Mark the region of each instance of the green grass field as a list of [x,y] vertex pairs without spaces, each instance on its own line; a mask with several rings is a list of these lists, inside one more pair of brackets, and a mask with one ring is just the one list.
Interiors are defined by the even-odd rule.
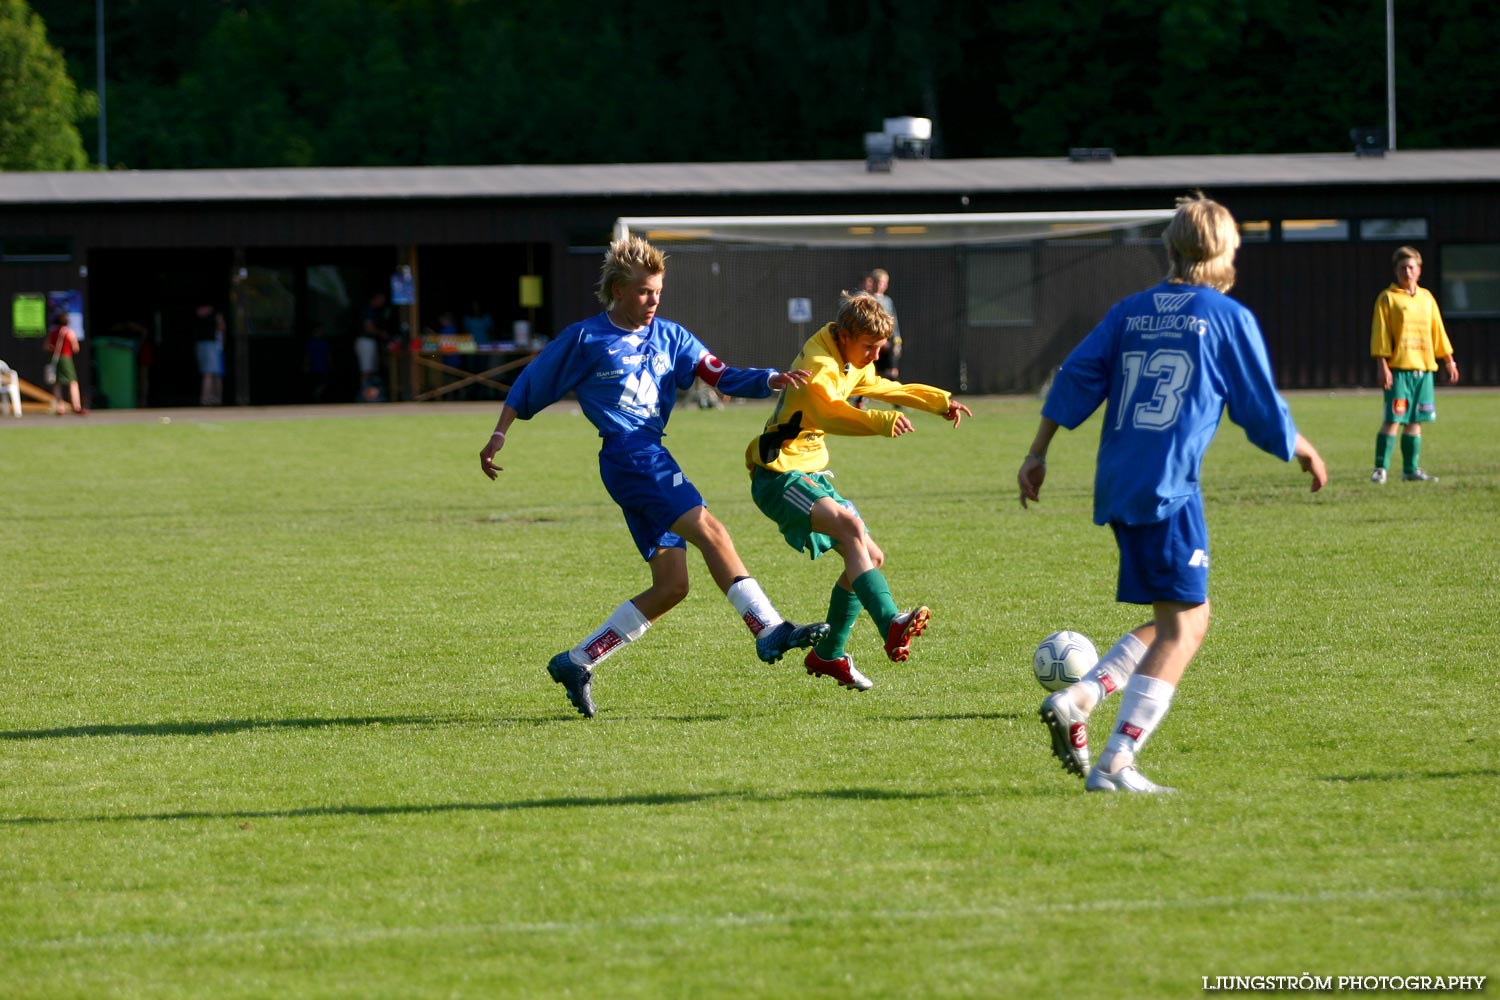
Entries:
[[[887,663],[867,620],[850,647],[877,687],[862,695],[805,675],[798,658],[769,668],[694,554],[695,591],[642,640],[599,669],[596,720],[578,718],[543,667],[648,579],[594,466],[597,440],[581,416],[557,410],[516,428],[493,484],[476,461],[499,404],[456,414],[402,406],[309,419],[187,420],[113,425],[39,417],[0,426],[0,692],[0,996],[15,997],[1151,997],[1202,995],[1203,976],[1500,974],[1496,627],[1500,572],[1500,393],[1442,391],[1423,460],[1439,484],[1367,483],[1379,396],[1293,396],[1298,424],[1327,457],[1333,482],[1315,498],[1298,470],[1252,449],[1227,421],[1205,464],[1215,617],[1206,643],[1143,760],[1143,771],[1183,794],[1149,799],[1087,795],[1049,756],[1029,654],[1045,633],[1072,627],[1105,647],[1146,612],[1113,603],[1115,545],[1088,517],[1096,423],[1057,439],[1042,505],[1022,511],[1013,480],[1039,413],[1036,399],[981,399],[961,430],[917,414],[918,432],[898,440],[837,440],[834,467],[882,543],[897,602],[930,604],[934,622],[905,665]],[[794,554],[750,503],[740,454],[767,411],[752,403],[718,412],[678,409],[668,441],[784,614],[820,618],[838,565]],[[1097,742],[1112,721],[1116,698],[1093,718]]]

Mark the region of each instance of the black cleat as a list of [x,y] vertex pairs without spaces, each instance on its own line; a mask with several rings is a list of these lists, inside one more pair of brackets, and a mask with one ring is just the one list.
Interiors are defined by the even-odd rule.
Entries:
[[573,663],[568,652],[564,651],[553,657],[549,662],[547,668],[552,679],[565,687],[568,699],[580,714],[590,718],[595,716],[596,708],[591,695],[591,686],[592,674],[588,668]]

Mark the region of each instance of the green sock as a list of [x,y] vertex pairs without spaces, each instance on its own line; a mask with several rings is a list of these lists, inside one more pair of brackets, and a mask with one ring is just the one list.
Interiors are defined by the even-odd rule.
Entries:
[[1415,472],[1418,467],[1421,448],[1421,435],[1403,434],[1401,438],[1401,451],[1403,459],[1403,471],[1408,474]]
[[826,621],[830,627],[828,634],[815,647],[816,655],[825,660],[834,660],[844,654],[845,645],[862,609],[860,597],[835,583],[831,593]]
[[883,574],[877,569],[871,569],[853,581],[854,591],[858,596],[863,608],[870,613],[883,638],[887,633],[890,623],[899,613]]
[[1375,467],[1384,469],[1389,467],[1390,459],[1396,443],[1396,435],[1377,434],[1375,453]]

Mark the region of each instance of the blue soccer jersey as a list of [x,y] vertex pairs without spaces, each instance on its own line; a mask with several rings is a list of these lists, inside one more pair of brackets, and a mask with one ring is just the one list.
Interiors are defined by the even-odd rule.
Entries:
[[627,433],[661,438],[680,389],[690,388],[696,374],[702,374],[721,391],[734,396],[764,398],[772,394],[769,382],[773,369],[727,367],[713,358],[698,338],[677,323],[658,318],[637,332],[625,332],[602,313],[566,328],[530,362],[512,386],[505,402],[524,420],[574,391],[585,415],[606,439]]
[[1105,403],[1095,482],[1094,521],[1139,525],[1160,522],[1198,493],[1201,461],[1225,410],[1254,445],[1284,460],[1292,459],[1297,433],[1286,404],[1276,390],[1263,338],[1252,312],[1214,288],[1165,282],[1119,301],[1063,362],[1044,405],[1042,414],[1065,428],[1074,429]]

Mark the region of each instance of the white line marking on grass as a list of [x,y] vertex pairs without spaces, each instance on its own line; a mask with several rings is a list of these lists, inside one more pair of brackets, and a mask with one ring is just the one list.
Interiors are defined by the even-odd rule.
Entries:
[[339,945],[391,939],[596,932],[602,930],[649,930],[680,927],[723,929],[776,925],[839,923],[876,920],[915,922],[1000,920],[1083,913],[1114,913],[1232,909],[1240,907],[1325,906],[1356,903],[1435,902],[1457,900],[1476,903],[1500,902],[1500,893],[1489,889],[1411,889],[1338,891],[1311,893],[1265,893],[1173,899],[1108,899],[936,909],[829,910],[786,913],[734,913],[715,916],[666,914],[598,920],[518,921],[373,927],[318,927],[303,925],[232,932],[111,934],[79,934],[58,938],[0,937],[0,946],[23,951],[60,951],[105,948],[177,948],[187,946],[216,946],[254,941],[299,939]]

